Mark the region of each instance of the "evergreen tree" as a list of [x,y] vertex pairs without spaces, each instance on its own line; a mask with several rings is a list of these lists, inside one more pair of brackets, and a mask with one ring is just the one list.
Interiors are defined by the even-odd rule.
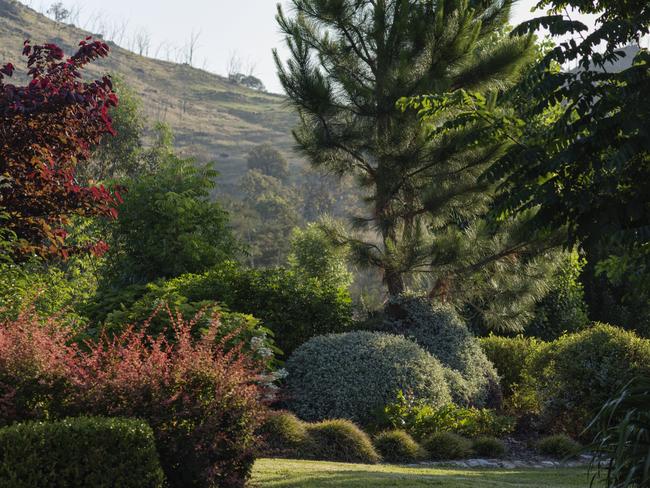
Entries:
[[[484,298],[458,292],[461,282],[485,284],[481,290],[500,293],[519,270],[518,287],[539,296],[546,290],[535,281],[526,280],[522,274],[538,268],[530,256],[532,243],[517,234],[515,225],[495,230],[481,223],[481,217],[489,210],[492,200],[492,186],[477,177],[501,154],[503,143],[477,141],[478,127],[467,127],[440,137],[429,137],[414,111],[400,109],[398,100],[422,94],[471,89],[495,98],[491,94],[514,83],[535,54],[533,37],[505,37],[511,1],[429,0],[291,0],[295,15],[290,19],[280,7],[277,18],[293,57],[285,64],[276,56],[280,79],[289,98],[302,117],[300,126],[293,132],[299,148],[318,167],[323,167],[340,175],[355,175],[368,204],[368,214],[353,219],[356,236],[337,234],[341,241],[351,246],[358,263],[380,268],[390,296],[397,296],[423,277],[438,299],[471,300],[475,308],[486,311]],[[508,309],[499,314],[494,306],[493,323],[512,321],[521,310]],[[500,270],[510,277],[501,281],[489,279]]]

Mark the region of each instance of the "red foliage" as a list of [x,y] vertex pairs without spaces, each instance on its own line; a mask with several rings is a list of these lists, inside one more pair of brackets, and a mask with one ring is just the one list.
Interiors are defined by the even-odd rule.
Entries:
[[91,147],[99,143],[104,134],[115,134],[107,110],[118,103],[109,77],[89,83],[81,81],[81,70],[89,63],[108,54],[109,48],[105,43],[88,38],[80,43],[79,52],[64,60],[64,52],[54,44],[35,45],[25,42],[23,52],[27,59],[28,74],[32,80],[24,87],[5,83],[5,77],[13,74],[15,67],[9,63],[0,68],[0,176],[0,209],[9,214],[5,225],[18,239],[16,259],[36,253],[43,256],[59,255],[65,258],[69,253],[84,251],[66,245],[63,229],[72,215],[102,215],[116,218],[118,200],[105,186],[81,186],[75,179],[76,166],[88,158]]
[[153,338],[132,328],[117,337],[79,346],[70,341],[71,337],[53,318],[43,325],[32,313],[24,313],[17,320],[0,324],[0,425],[35,418],[55,418],[81,414],[146,418],[154,430],[161,459],[170,485],[176,487],[243,486],[252,468],[256,442],[255,432],[265,411],[264,395],[259,365],[237,347],[228,350],[225,345],[233,336],[217,341],[218,317],[214,317],[207,334],[197,341],[192,338],[193,323],[187,323],[178,318],[173,319],[174,342],[167,342],[163,337]]

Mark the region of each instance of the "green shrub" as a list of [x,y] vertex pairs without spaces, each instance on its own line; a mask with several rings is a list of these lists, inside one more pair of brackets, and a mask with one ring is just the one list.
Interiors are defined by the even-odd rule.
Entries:
[[478,341],[452,307],[438,305],[434,306],[428,298],[419,296],[407,295],[393,299],[386,305],[386,319],[381,328],[386,331],[403,335],[415,341],[436,358],[446,367],[461,374],[451,379],[450,390],[455,403],[464,405],[483,406],[498,403],[500,396],[496,371],[484,353]]
[[626,384],[634,378],[650,375],[650,340],[640,338],[633,333],[606,324],[598,324],[593,327],[579,333],[566,336],[546,345],[535,354],[529,366],[529,375],[535,379],[535,387],[540,400],[542,412],[541,420],[546,427],[559,431],[565,431],[575,436],[579,435],[607,400],[613,396]]
[[299,458],[304,456],[304,452],[308,447],[308,434],[306,424],[299,419],[293,414],[289,412],[280,411],[271,413],[263,424],[260,433],[264,441],[264,452],[268,455],[294,457]]
[[468,458],[473,454],[471,441],[451,432],[439,432],[430,436],[424,440],[423,445],[429,455],[430,459],[437,460],[451,460]]
[[34,258],[22,264],[0,263],[0,320],[12,320],[16,318],[21,310],[31,305],[42,318],[58,313],[69,324],[78,326],[86,320],[72,308],[80,301],[90,297],[96,286],[96,276],[92,270],[91,258],[73,257],[68,262],[60,264],[48,263],[40,259]]
[[543,346],[542,342],[534,338],[520,336],[516,337],[503,337],[491,335],[489,337],[481,338],[480,343],[483,350],[490,361],[494,366],[500,378],[501,387],[505,397],[511,396],[518,385],[523,383],[526,370],[526,366],[535,353]]
[[396,463],[404,463],[413,462],[426,457],[426,454],[421,446],[405,431],[396,429],[382,432],[377,435],[374,440],[374,446],[381,455],[385,462]]
[[452,432],[470,438],[476,438],[489,436],[498,437],[511,433],[514,429],[516,423],[514,418],[497,414],[492,410],[461,407],[451,404],[439,407],[430,404],[425,401],[414,399],[399,392],[396,401],[386,406],[379,420],[379,424],[388,425],[394,428],[403,428],[417,439],[423,439],[437,432]]
[[578,456],[582,449],[581,445],[566,435],[560,434],[546,437],[537,442],[535,446],[536,450],[541,454],[559,459],[573,458]]
[[530,323],[525,327],[525,334],[547,341],[554,340],[565,334],[579,331],[588,326],[589,322],[587,311],[587,306],[584,299],[584,290],[580,279],[581,271],[585,264],[575,252],[566,254],[562,264],[556,272],[551,282],[551,289],[541,302],[535,307],[534,316]]
[[316,421],[331,418],[344,418],[366,425],[392,400],[396,391],[409,391],[417,398],[425,399],[433,405],[441,406],[451,401],[442,366],[439,362],[415,343],[403,337],[380,333],[363,331],[315,337],[297,349],[286,363],[288,400],[290,408],[305,420]]
[[309,456],[315,459],[331,461],[374,464],[382,460],[373,445],[369,436],[353,423],[348,420],[329,420],[313,424],[308,424],[307,429],[310,440]]
[[[146,292],[139,296],[136,289],[133,295],[134,300],[130,301],[125,297],[119,301],[110,296],[111,303],[119,309],[135,310],[140,318],[144,312],[150,312],[152,304],[168,301],[195,308],[204,304],[218,302],[230,311],[253,315],[262,321],[263,325],[273,332],[277,347],[288,356],[294,349],[314,336],[334,332],[344,332],[352,327],[352,301],[346,290],[325,284],[316,279],[306,279],[297,273],[283,269],[251,269],[229,262],[200,275],[187,274],[171,280],[148,285]],[[118,321],[115,316],[110,317],[110,307],[103,303],[104,298],[99,296],[86,307],[90,316],[98,323],[110,322],[117,323],[128,322],[131,317]]]
[[500,382],[504,398],[504,406],[506,410],[519,416],[529,413],[539,413],[539,401],[533,385],[533,379],[530,375],[527,366],[537,352],[543,347],[544,343],[537,339],[521,336],[509,338],[491,335],[491,336],[480,339],[481,345],[488,358],[495,367],[500,378]]
[[505,454],[506,450],[505,444],[499,439],[492,437],[483,437],[472,441],[472,448],[476,455],[483,457],[490,457],[497,458],[501,457]]
[[81,417],[65,419],[57,422],[29,422],[0,429],[0,486],[10,488],[58,487],[129,488],[159,488],[163,486],[164,477],[157,455],[152,429],[144,421],[125,419]]

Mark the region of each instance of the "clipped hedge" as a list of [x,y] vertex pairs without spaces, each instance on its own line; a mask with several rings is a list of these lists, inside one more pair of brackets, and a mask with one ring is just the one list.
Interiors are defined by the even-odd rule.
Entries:
[[347,291],[314,279],[307,279],[299,273],[281,268],[271,269],[250,269],[232,262],[228,262],[202,274],[187,274],[174,279],[149,284],[144,289],[137,287],[125,289],[123,296],[116,292],[99,295],[83,309],[95,323],[121,323],[133,321],[134,317],[128,315],[123,319],[117,320],[118,316],[110,312],[140,310],[150,313],[152,306],[163,301],[177,302],[194,308],[207,302],[221,304],[230,311],[253,315],[274,333],[277,347],[288,356],[293,350],[313,336],[349,330],[353,324],[352,311],[352,301]]
[[548,436],[538,441],[535,445],[536,450],[541,454],[559,459],[563,459],[574,458],[578,456],[582,450],[582,446],[568,436],[561,434]]
[[443,405],[449,403],[451,399],[441,363],[412,341],[400,336],[373,332],[361,331],[315,337],[296,350],[286,364],[288,401],[290,408],[305,420],[316,421],[331,418],[346,418],[364,425],[374,420],[375,416],[393,399],[396,391],[409,391],[417,398],[424,399],[434,405]]
[[95,417],[81,417],[52,422],[29,422],[0,429],[0,487],[23,488],[45,487],[52,488],[86,487],[101,488],[159,488],[163,486],[164,477],[157,455],[152,429],[144,422],[139,420]]
[[631,332],[605,324],[597,324],[591,328],[576,334],[565,336],[542,347],[533,357],[529,366],[529,375],[535,379],[535,389],[541,405],[542,421],[547,427],[557,431],[565,431],[574,436],[578,436],[600,409],[602,405],[632,379],[650,375],[650,340],[640,338]]
[[484,353],[477,338],[473,335],[460,317],[451,306],[433,305],[427,297],[416,295],[404,295],[398,298],[391,299],[386,306],[385,320],[381,329],[391,333],[401,334],[415,341],[448,368],[458,374],[448,376],[454,403],[479,407],[494,406],[500,402],[499,380],[495,369]]
[[375,449],[369,436],[353,423],[347,420],[337,419],[307,425],[310,443],[309,457],[320,460],[344,462],[373,464],[378,462],[382,459]]

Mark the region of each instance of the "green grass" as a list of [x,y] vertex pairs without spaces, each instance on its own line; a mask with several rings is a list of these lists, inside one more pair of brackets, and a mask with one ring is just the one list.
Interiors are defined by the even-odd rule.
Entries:
[[588,488],[590,479],[586,468],[575,469],[513,470],[489,469],[413,468],[390,465],[367,465],[274,459],[261,459],[256,463],[250,488],[324,488],[335,487],[358,488],[393,487],[405,488],[418,487],[471,488],[509,487],[536,488]]

